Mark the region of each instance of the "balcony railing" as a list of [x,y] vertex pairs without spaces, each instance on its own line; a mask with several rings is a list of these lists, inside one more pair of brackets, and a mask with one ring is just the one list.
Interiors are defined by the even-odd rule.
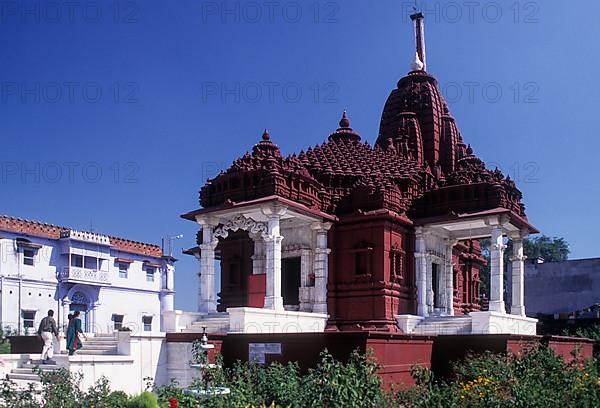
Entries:
[[99,270],[82,268],[78,267],[64,267],[59,275],[59,279],[61,282],[68,281],[90,283],[102,285],[110,285],[109,276],[109,272]]

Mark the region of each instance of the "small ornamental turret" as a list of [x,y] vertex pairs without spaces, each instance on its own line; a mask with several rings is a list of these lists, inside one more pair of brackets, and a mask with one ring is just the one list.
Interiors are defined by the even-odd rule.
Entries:
[[279,147],[271,141],[269,130],[265,129],[262,135],[262,140],[253,147],[253,156],[260,157],[274,157],[281,158],[281,155]]
[[263,141],[269,141],[270,139],[270,135],[268,129],[265,129],[263,134],[262,137]]
[[342,117],[339,123],[339,128],[333,133],[329,137],[329,141],[337,141],[344,140],[356,142],[359,142],[361,139],[360,135],[353,130],[350,126],[350,121],[347,115],[347,111],[344,110]]

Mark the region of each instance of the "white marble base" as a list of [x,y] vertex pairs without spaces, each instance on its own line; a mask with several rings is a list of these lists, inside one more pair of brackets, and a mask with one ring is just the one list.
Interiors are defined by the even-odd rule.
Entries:
[[397,315],[396,318],[397,324],[400,329],[403,333],[412,333],[417,325],[421,323],[424,318],[423,316],[411,315],[405,314],[407,315]]
[[230,318],[230,331],[236,333],[290,333],[313,332],[324,332],[328,316],[327,314],[312,313],[292,311],[265,309],[259,308],[239,307],[241,308],[227,308]]
[[469,314],[472,318],[472,334],[503,334],[526,335],[536,335],[536,329],[537,319],[517,315],[507,314],[491,311],[484,312],[472,312]]

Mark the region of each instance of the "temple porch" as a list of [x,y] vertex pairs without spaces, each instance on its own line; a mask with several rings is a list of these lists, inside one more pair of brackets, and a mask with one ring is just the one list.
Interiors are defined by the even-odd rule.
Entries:
[[[242,333],[272,333],[323,332],[328,318],[327,306],[328,255],[330,251],[327,243],[332,217],[309,209],[299,204],[276,197],[272,197],[250,202],[240,203],[223,208],[186,214],[186,218],[192,217],[200,225],[199,246],[195,254],[199,262],[199,316],[193,326],[199,329],[203,326],[211,327],[211,323],[228,319],[228,327],[221,326],[222,331]],[[253,251],[250,259],[252,270],[248,280],[248,296],[244,304],[237,307],[227,307],[225,312],[218,312],[215,284],[216,276],[217,246],[239,231],[247,233],[253,244]]]
[[[499,208],[495,210],[435,219],[421,220],[416,230],[415,252],[417,292],[417,315],[397,315],[398,326],[404,333],[427,334],[506,334],[535,335],[537,320],[526,317],[524,303],[524,267],[523,240],[532,231],[536,231],[527,222],[504,209]],[[455,298],[455,280],[452,256],[453,247],[461,240],[480,239],[491,238],[490,259],[490,294],[488,311],[472,312],[467,315],[456,316],[454,308]],[[504,252],[506,248],[504,237],[512,240],[513,251],[509,259],[512,264],[511,299],[510,310],[506,310],[504,298]]]

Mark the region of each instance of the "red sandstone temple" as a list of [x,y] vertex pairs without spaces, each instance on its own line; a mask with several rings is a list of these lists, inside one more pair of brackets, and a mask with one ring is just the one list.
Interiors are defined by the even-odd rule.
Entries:
[[[384,105],[378,138],[372,146],[352,127],[345,111],[338,127],[323,143],[285,158],[267,131],[249,153],[235,160],[230,168],[208,181],[200,191],[200,208],[182,216],[199,224],[198,247],[187,252],[199,258],[199,306],[204,326],[213,321],[228,322],[227,332],[304,332],[360,330],[430,334],[443,332],[448,334],[489,333],[535,334],[535,320],[525,317],[523,294],[523,238],[538,231],[528,223],[521,193],[514,182],[497,170],[489,170],[464,140],[433,77],[427,71],[422,14],[413,15],[416,38],[416,55],[409,74],[398,81]],[[479,239],[492,239],[489,310],[481,311],[480,270],[485,261],[481,255]],[[504,307],[504,238],[513,240],[510,307]],[[220,261],[220,293],[215,293],[215,262]]]

